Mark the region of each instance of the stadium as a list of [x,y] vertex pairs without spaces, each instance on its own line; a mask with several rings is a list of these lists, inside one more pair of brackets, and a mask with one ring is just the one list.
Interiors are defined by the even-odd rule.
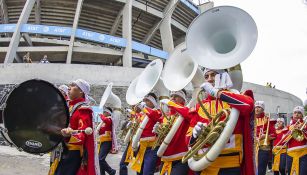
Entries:
[[[58,85],[69,82],[74,79],[81,78],[87,80],[92,86],[91,94],[98,102],[108,82],[113,82],[115,86],[113,90],[115,94],[119,95],[125,107],[125,93],[129,84],[143,69],[151,60],[160,59],[165,62],[173,48],[185,40],[185,34],[189,26],[195,17],[201,13],[201,8],[189,0],[77,0],[0,0],[0,96],[2,96],[16,84],[32,78],[38,78],[46,80]],[[256,100],[266,100],[267,112],[276,113],[277,109],[282,113],[291,113],[294,106],[303,104],[299,98],[286,92],[250,83],[244,83],[243,89],[254,89]],[[51,64],[43,64],[39,61],[45,56]],[[25,63],[29,59],[33,63]]]

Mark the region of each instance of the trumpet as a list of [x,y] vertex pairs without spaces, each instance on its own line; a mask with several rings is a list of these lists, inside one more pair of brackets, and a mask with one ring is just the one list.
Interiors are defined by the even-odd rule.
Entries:
[[[269,135],[270,119],[271,118],[270,113],[267,119],[267,126],[265,136],[263,143],[262,145],[261,142],[261,137],[263,134],[263,127],[262,129],[262,133],[261,131],[257,140],[258,142],[258,146],[262,148],[263,149],[270,149],[269,139]],[[264,128],[264,123],[263,126]]]
[[161,108],[162,114],[167,120],[168,121],[164,124],[161,124],[160,128],[158,130],[158,136],[152,148],[152,150],[153,150],[159,146],[160,146],[171,129],[173,124],[174,124],[174,122],[176,118],[176,116],[170,116],[168,117],[162,109],[162,106]]
[[[290,130],[289,130],[284,139],[282,139],[273,147],[273,151],[276,152],[275,155],[279,153],[283,148],[285,148],[288,143],[292,138],[298,141],[303,141],[305,139],[303,131],[306,126],[307,120],[305,120],[302,126],[298,129],[295,127],[298,126],[300,123],[299,119]],[[284,144],[280,146],[279,146],[283,141],[284,143]]]
[[[198,95],[198,101],[200,105],[200,106],[205,113],[211,120],[208,126],[203,128],[199,137],[197,138],[195,143],[182,159],[182,163],[186,163],[189,159],[193,157],[195,161],[196,160],[199,160],[203,158],[208,152],[211,149],[207,149],[207,151],[203,154],[199,155],[197,154],[199,150],[203,148],[203,146],[208,145],[213,145],[220,136],[224,129],[229,118],[230,109],[224,109],[219,112],[215,117],[211,116],[202,104],[200,99],[200,95],[202,91],[200,91]],[[225,116],[224,120],[221,120],[221,116]]]

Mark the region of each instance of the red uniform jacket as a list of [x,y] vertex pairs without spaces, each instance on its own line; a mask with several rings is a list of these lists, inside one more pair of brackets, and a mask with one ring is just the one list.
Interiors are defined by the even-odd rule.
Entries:
[[[75,145],[80,145],[84,148],[83,149],[87,151],[88,157],[87,161],[87,165],[81,165],[78,175],[84,175],[82,174],[92,175],[96,174],[95,167],[95,145],[94,138],[93,134],[87,135],[83,132],[82,132],[75,134],[71,135],[71,137],[67,139],[66,140],[66,144],[69,150],[74,149]],[[71,128],[74,130],[84,130],[88,127],[93,128],[92,114],[93,112],[91,108],[89,106],[81,105],[80,107],[75,110],[70,119],[69,126]],[[69,108],[70,110],[78,103],[83,102],[86,100],[83,98],[78,98],[80,99],[73,100],[69,102]]]
[[100,138],[99,141],[102,142],[108,141],[112,141],[112,120],[111,116],[109,116],[107,117],[102,114],[100,114],[100,117],[103,123],[99,131]]
[[[307,125],[306,124],[305,129],[303,129],[304,136],[304,140],[300,141],[295,140],[297,139],[292,138],[289,140],[288,145],[288,151],[294,150],[296,149],[307,148],[307,131],[306,133],[307,129]],[[288,126],[288,129],[291,130],[293,128],[297,121],[293,119],[292,119],[290,123],[292,124]],[[302,123],[304,122],[303,119],[299,119],[301,120],[298,122]]]
[[[258,116],[256,116],[256,125],[255,123],[256,127],[256,134],[257,138],[260,138],[261,137],[260,134],[264,135],[266,134],[268,122],[269,117],[265,116],[264,113],[262,113]],[[273,121],[269,121],[270,122],[269,129],[269,136],[273,138],[277,138],[276,137],[275,127]],[[261,144],[264,142],[264,139],[262,139]],[[270,141],[268,141],[269,146],[270,145]]]
[[161,116],[161,111],[156,109],[152,109],[147,107],[145,107],[143,111],[147,116],[149,119],[149,120],[143,131],[141,136],[141,140],[153,138],[155,137],[155,133],[152,132],[153,128],[154,125],[158,122],[160,122],[161,123],[163,118]]
[[276,138],[273,142],[273,146],[281,146],[285,143],[282,141],[281,140],[285,138],[285,137],[288,132],[288,130],[285,126],[284,128],[278,129],[276,129]]
[[170,115],[174,115],[178,113],[180,115],[184,118],[184,119],[173,138],[169,144],[164,154],[163,155],[162,159],[173,161],[174,160],[180,160],[185,154],[188,150],[188,144],[185,142],[186,138],[186,134],[189,128],[192,115],[190,115],[189,110],[189,108],[183,105],[172,102],[169,105],[170,111]]
[[[252,97],[246,95],[238,94],[233,93],[228,91],[222,91],[221,96],[220,94],[220,99],[216,99],[212,96],[208,96],[203,102],[206,106],[205,106],[208,110],[209,114],[214,114],[218,112],[218,109],[227,108],[232,107],[230,108],[235,108],[240,111],[240,115],[238,121],[234,130],[233,134],[239,134],[243,136],[243,154],[244,156],[241,165],[241,175],[254,175],[255,173],[254,167],[253,152],[253,135],[252,137],[253,129],[251,125],[253,121],[252,114],[254,107],[254,101]],[[210,120],[206,117],[204,118],[200,116],[198,117],[194,117],[192,123],[190,124],[195,125],[198,121],[209,124]],[[199,111],[202,111],[198,103],[194,112],[199,113]],[[227,104],[223,104],[224,101]]]

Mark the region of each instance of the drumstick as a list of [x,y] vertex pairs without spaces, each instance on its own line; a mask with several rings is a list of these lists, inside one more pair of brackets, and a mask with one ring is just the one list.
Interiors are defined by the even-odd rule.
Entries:
[[72,134],[75,134],[83,132],[88,135],[92,134],[93,133],[93,129],[90,127],[88,127],[84,130],[70,130],[71,135]]

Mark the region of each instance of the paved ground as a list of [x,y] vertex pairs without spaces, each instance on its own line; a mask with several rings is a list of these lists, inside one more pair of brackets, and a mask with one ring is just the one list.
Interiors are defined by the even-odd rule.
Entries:
[[[28,154],[24,152],[20,152],[15,149],[15,148],[7,146],[0,146],[0,175],[45,175],[48,173],[49,165],[49,156],[48,154],[41,156],[39,156]],[[117,170],[117,175],[118,173],[119,163],[122,155],[120,154],[109,154],[107,160],[112,168],[118,169]],[[129,175],[134,175],[135,173],[133,171],[129,170]],[[268,174],[266,175],[270,175],[272,174]]]
[[[40,156],[32,155],[24,152],[20,152],[14,148],[13,147],[5,146],[0,146],[0,175],[45,175],[48,173],[49,167],[49,155],[47,154]],[[109,163],[111,167],[116,169],[118,175],[119,169],[119,164],[122,154],[110,154],[107,158],[107,162]],[[134,171],[129,170],[129,175],[132,174],[136,174],[132,172]]]

